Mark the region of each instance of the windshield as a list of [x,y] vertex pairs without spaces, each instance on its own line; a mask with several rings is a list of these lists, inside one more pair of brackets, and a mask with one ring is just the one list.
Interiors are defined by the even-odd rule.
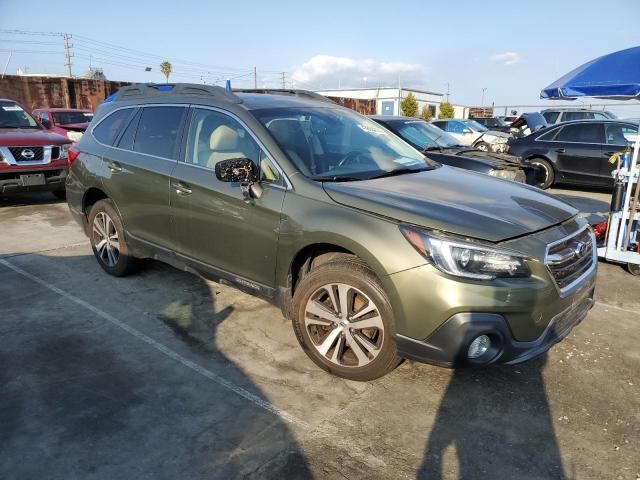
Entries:
[[39,129],[41,128],[33,118],[18,105],[12,102],[4,102],[0,101],[0,128],[22,128]]
[[87,123],[91,121],[93,117],[93,114],[89,112],[73,111],[65,111],[61,112],[51,112],[55,123],[61,125],[76,124],[83,123]]
[[462,123],[464,123],[470,128],[474,131],[481,132],[485,132],[489,130],[489,129],[485,127],[485,126],[474,120],[467,120]]
[[406,121],[398,121],[390,122],[389,127],[405,140],[421,150],[442,148],[461,147],[460,142],[452,136],[440,129],[423,121],[417,120],[408,120]]
[[347,109],[331,107],[297,107],[253,110],[253,114],[270,132],[291,161],[305,176],[318,180],[345,181],[367,179],[385,175],[407,173],[433,168],[437,165],[424,157],[421,153],[373,121]]

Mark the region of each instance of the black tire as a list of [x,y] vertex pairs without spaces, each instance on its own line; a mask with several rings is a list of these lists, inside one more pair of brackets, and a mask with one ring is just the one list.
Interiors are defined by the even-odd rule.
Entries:
[[[383,376],[397,367],[401,360],[397,352],[393,315],[390,302],[376,276],[366,265],[356,260],[337,259],[317,267],[303,277],[296,288],[292,302],[291,314],[293,327],[297,338],[305,353],[321,368],[337,376],[356,381],[369,381]],[[327,291],[323,288],[328,286],[335,287],[336,302],[339,303],[338,283],[349,288],[350,302],[352,306],[347,313],[356,316],[370,306],[378,310],[350,322],[333,323],[329,326],[306,325],[308,302],[314,301],[319,292],[324,291],[327,299]],[[320,346],[333,332],[339,330],[337,344],[324,355],[319,350]],[[362,319],[370,318],[374,316],[383,328],[348,328],[346,324],[354,326]],[[356,342],[360,352],[366,354],[368,362],[359,367],[360,361],[350,342]],[[372,351],[364,348],[363,337],[368,341],[370,346],[376,343],[375,356]],[[342,359],[335,362],[328,357],[333,357],[338,348]],[[355,312],[355,302],[368,301]],[[349,361],[356,361],[356,365],[348,365]],[[324,338],[319,331],[328,332]],[[318,342],[311,337],[321,338]],[[345,314],[344,319],[351,318]]]
[[[130,256],[129,251],[125,240],[123,223],[117,211],[110,199],[104,199],[95,203],[91,209],[88,219],[88,230],[91,246],[94,254],[98,262],[103,269],[111,275],[119,277],[129,275],[138,269],[140,263],[139,259]],[[112,230],[117,234],[117,241],[112,243],[117,243],[117,257],[104,252],[106,247],[99,248],[100,241],[104,238],[98,231],[95,224],[96,218],[103,219],[106,214],[113,226],[113,230],[108,225],[107,230],[107,236]]]
[[52,191],[52,193],[57,199],[61,200],[65,200],[66,198],[66,190],[55,190],[57,191]]
[[627,268],[628,272],[635,276],[640,276],[640,265],[638,264],[627,263]]
[[474,147],[479,150],[486,152],[491,152],[491,148],[489,144],[481,141],[482,142],[478,142]]
[[529,164],[539,168],[538,177],[538,182],[535,186],[542,189],[548,189],[554,184],[555,180],[555,171],[551,163],[545,159],[537,157],[534,157],[528,161]]

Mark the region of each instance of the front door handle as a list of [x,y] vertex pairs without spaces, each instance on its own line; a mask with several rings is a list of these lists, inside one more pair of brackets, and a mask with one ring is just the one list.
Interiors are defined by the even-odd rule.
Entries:
[[178,195],[189,195],[193,192],[192,191],[189,187],[180,182],[173,182],[172,185]]
[[555,150],[555,152],[560,153],[566,153],[566,149],[564,148],[559,148]]
[[118,173],[122,171],[124,169],[116,162],[112,161],[108,161],[107,164],[108,167],[112,173]]

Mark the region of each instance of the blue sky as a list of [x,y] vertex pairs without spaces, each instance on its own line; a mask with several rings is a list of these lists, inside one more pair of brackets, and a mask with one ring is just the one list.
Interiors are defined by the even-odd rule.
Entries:
[[[113,0],[106,2],[35,1],[26,13],[24,0],[0,0],[0,29],[71,33],[74,37],[74,74],[82,73],[90,63],[103,68],[108,79],[134,81],[161,81],[158,65],[162,57],[174,62],[173,81],[215,81],[234,76],[233,86],[251,86],[251,68],[257,67],[259,85],[279,86],[283,70],[287,86],[326,88],[396,85],[410,86],[444,92],[449,84],[453,103],[479,104],[485,87],[485,103],[507,104],[542,103],[537,99],[540,89],[574,67],[599,55],[640,44],[640,4],[639,0],[584,1],[457,1],[453,2],[379,1],[266,2],[262,1],[166,1],[144,2]],[[10,50],[14,50],[6,72],[15,73],[17,68],[26,66],[29,72],[64,73],[63,38],[52,36],[21,35],[0,32],[0,68],[4,68]],[[116,50],[106,43],[133,50]],[[150,73],[144,73],[144,66],[153,67]]]

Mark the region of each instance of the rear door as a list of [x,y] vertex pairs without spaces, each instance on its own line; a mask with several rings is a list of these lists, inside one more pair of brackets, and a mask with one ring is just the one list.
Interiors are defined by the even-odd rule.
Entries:
[[[179,245],[178,252],[187,257],[213,269],[218,275],[230,277],[236,282],[255,290],[274,286],[277,247],[282,206],[287,189],[284,176],[256,139],[238,119],[227,112],[211,108],[193,108],[191,111],[184,158],[178,163],[172,177],[171,200],[172,216]],[[215,177],[214,168],[218,162],[235,158],[247,158],[259,165],[264,192],[260,198],[245,199],[239,184],[221,182]]]
[[557,157],[556,165],[565,179],[573,182],[589,184],[607,184],[607,179],[603,177],[602,172],[604,133],[604,125],[599,122],[586,122],[563,126],[554,139],[552,150]]
[[178,143],[185,120],[187,110],[186,106],[176,105],[147,105],[136,110],[126,127],[118,136],[113,145],[105,149],[102,157],[108,173],[103,181],[107,193],[115,203],[122,217],[126,231],[137,239],[167,248],[172,248],[174,239],[170,223],[169,203],[170,199],[170,176],[177,162]]

